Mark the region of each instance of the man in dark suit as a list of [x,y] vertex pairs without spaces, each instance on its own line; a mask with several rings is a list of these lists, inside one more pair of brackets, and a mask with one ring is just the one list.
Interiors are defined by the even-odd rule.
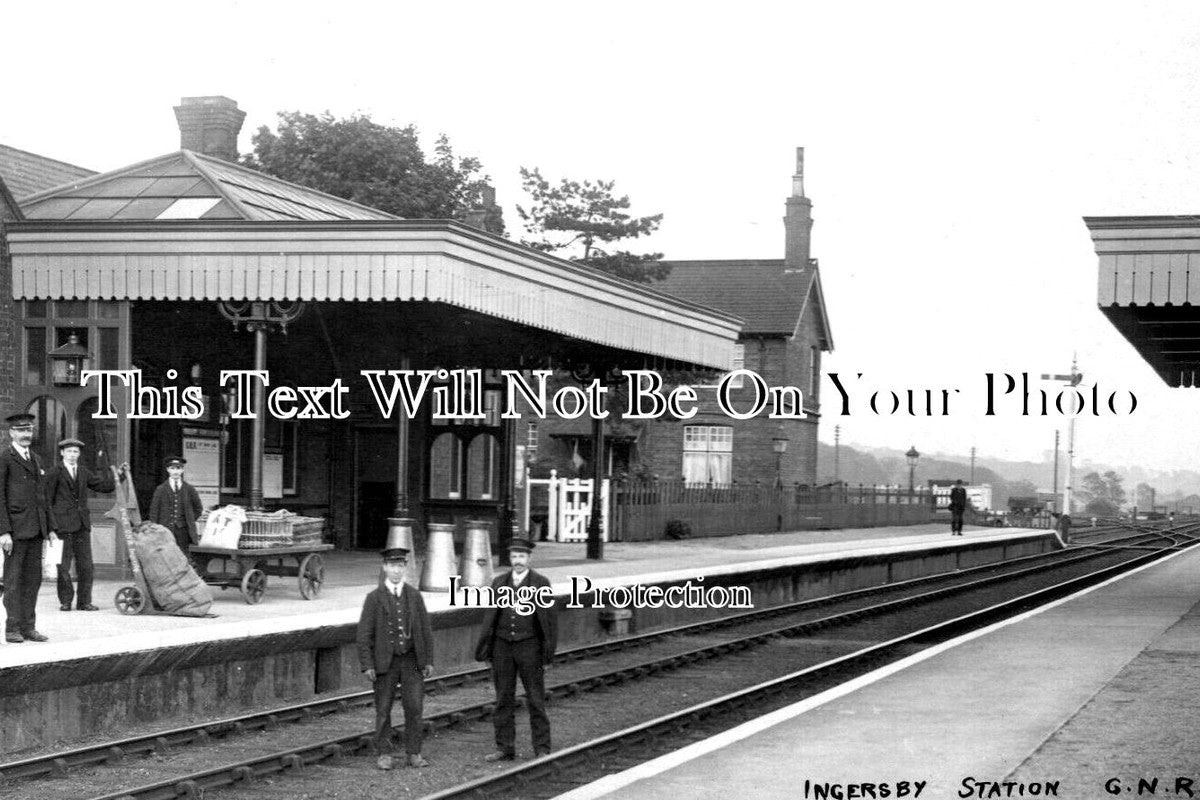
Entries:
[[175,455],[164,461],[169,478],[156,488],[150,504],[149,520],[171,530],[178,546],[185,556],[189,556],[189,546],[198,541],[196,521],[203,513],[203,507],[195,488],[182,479],[186,460]]
[[[544,670],[553,658],[557,645],[557,625],[554,607],[544,608],[536,605],[532,614],[519,615],[513,607],[487,609],[475,654],[476,661],[491,661],[493,679],[497,695],[497,704],[494,715],[496,751],[485,757],[488,762],[515,759],[515,696],[516,682],[518,675],[525,689],[535,758],[551,751],[550,723],[545,710]],[[514,537],[508,545],[512,571],[493,579],[492,588],[529,586],[534,589],[552,585],[545,576],[528,567],[534,542]]]
[[950,492],[950,497],[949,508],[951,512],[951,519],[952,535],[962,536],[963,518],[967,505],[967,495],[961,479],[960,478]]
[[[105,472],[95,473],[79,462],[84,443],[78,439],[70,438],[59,442],[58,447],[62,462],[48,472],[49,504],[57,532],[63,542],[62,558],[57,571],[57,593],[62,611],[71,611],[73,600],[77,599],[76,609],[88,611],[99,610],[92,602],[92,590],[94,574],[88,501],[88,490],[108,493],[113,491],[114,485],[111,475]],[[78,593],[76,597],[71,577],[71,564],[74,563],[78,579]]]
[[409,551],[390,542],[382,552],[383,570],[379,585],[366,596],[358,625],[356,638],[361,669],[373,684],[376,721],[374,741],[378,768],[385,770],[393,768],[391,715],[398,683],[405,720],[405,744],[408,766],[425,767],[430,763],[421,756],[424,679],[432,675],[433,643],[431,624],[420,592],[403,581]]
[[47,484],[45,471],[38,457],[31,449],[35,417],[30,414],[15,414],[6,418],[11,443],[0,455],[0,548],[6,554],[3,575],[6,589],[3,600],[6,612],[5,640],[10,643],[20,643],[26,641],[43,642],[49,639],[36,630],[36,602],[42,579],[43,540],[56,541],[47,499]]

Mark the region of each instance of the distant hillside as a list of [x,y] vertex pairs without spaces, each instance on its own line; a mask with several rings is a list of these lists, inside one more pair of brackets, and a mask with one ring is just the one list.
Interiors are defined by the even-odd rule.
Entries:
[[[1052,459],[1042,462],[1010,461],[979,456],[976,460],[975,483],[991,483],[993,490],[993,504],[1002,508],[1010,495],[1027,495],[1034,491],[1051,491],[1054,483]],[[840,449],[840,479],[852,485],[893,484],[907,487],[909,471],[903,451],[886,448],[861,447],[857,449],[843,445]],[[1115,466],[1085,460],[1074,468],[1078,476],[1094,471],[1102,473],[1111,470],[1122,476],[1125,488],[1131,499],[1138,483],[1146,483],[1157,490],[1157,503],[1165,503],[1188,496],[1200,494],[1200,472],[1188,470],[1164,471],[1148,470],[1138,466],[1131,467]],[[970,479],[970,456],[938,453],[919,457],[915,481],[921,486],[931,479]],[[832,482],[834,473],[834,446],[818,443],[818,475],[821,482]]]

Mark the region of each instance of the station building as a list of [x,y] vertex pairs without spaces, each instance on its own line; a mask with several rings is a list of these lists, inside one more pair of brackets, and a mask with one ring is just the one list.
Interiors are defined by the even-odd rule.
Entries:
[[[803,148],[798,148],[791,196],[787,197],[784,221],[784,259],[755,259],[664,261],[671,269],[666,278],[653,284],[653,288],[686,301],[725,311],[743,320],[734,357],[734,367],[755,371],[769,387],[797,387],[802,397],[803,419],[771,420],[765,411],[749,419],[737,419],[723,412],[716,403],[717,379],[720,375],[686,377],[698,390],[697,414],[686,421],[665,416],[655,420],[618,422],[607,431],[603,470],[610,475],[654,476],[693,485],[763,484],[814,485],[817,481],[817,447],[820,412],[820,368],[822,354],[832,351],[833,340],[821,284],[818,260],[811,256],[812,202],[805,194]],[[577,421],[552,419],[525,425],[523,439],[538,464],[591,475],[591,441],[587,426]],[[745,380],[737,380],[731,393],[732,404],[740,412],[752,407],[755,389]]]
[[[501,370],[574,369],[602,375],[620,369],[729,370],[742,321],[734,316],[554,258],[452,220],[407,220],[264,175],[233,163],[243,113],[226,97],[187,98],[176,109],[184,149],[20,198],[21,221],[7,223],[15,336],[13,407],[36,414],[41,453],[53,459],[53,443],[70,435],[131,464],[143,508],[169,454],[183,453],[206,505],[232,503],[326,517],[329,538],[342,548],[381,546],[390,516],[410,516],[420,523],[486,519],[507,530],[512,518],[516,421],[500,419]],[[480,369],[486,381],[484,418],[435,422],[427,399],[418,418],[382,413],[361,370]],[[267,369],[271,387],[344,387],[344,419],[280,420],[260,409],[254,419],[238,419],[221,370]],[[82,370],[139,370],[143,385],[160,389],[132,402],[119,390],[117,419],[97,420],[99,382],[78,383]],[[168,418],[153,400],[192,387],[205,399],[199,419]],[[110,528],[95,526],[97,563],[125,563]]]

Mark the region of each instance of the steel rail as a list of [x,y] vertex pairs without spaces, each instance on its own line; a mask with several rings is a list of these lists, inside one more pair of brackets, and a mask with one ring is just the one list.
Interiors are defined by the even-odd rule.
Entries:
[[[62,775],[70,769],[101,764],[139,756],[162,755],[174,747],[205,743],[217,738],[276,728],[284,724],[307,721],[315,717],[372,705],[373,691],[363,690],[236,716],[137,735],[0,764],[0,780],[33,779]],[[693,635],[851,601],[885,591],[898,592],[924,585],[958,579],[975,573],[1010,568],[1028,562],[1062,558],[1067,551],[1059,550],[979,565],[951,572],[924,576],[729,615],[574,648],[558,654],[555,663],[566,663],[644,646],[674,636]],[[428,679],[426,691],[435,692],[490,679],[488,668],[471,668]],[[1136,534],[1133,538],[1141,538],[1150,534]]]
[[[751,706],[770,700],[779,705],[790,704],[815,693],[812,684],[828,680],[858,665],[873,666],[919,643],[928,642],[930,646],[950,639],[961,632],[978,629],[992,622],[1049,602],[1161,558],[1161,553],[1138,555],[1128,561],[1064,581],[922,629],[759,684],[560,751],[508,769],[498,774],[481,778],[425,796],[422,800],[449,800],[453,798],[505,796],[530,788],[540,779],[551,777],[560,785],[564,783],[581,785],[593,779],[571,779],[570,770],[589,767],[599,755],[609,756],[635,744],[643,751],[634,761],[640,763],[672,749],[671,739],[678,739],[680,731],[688,729],[694,739],[697,724],[724,729],[737,723],[713,725],[736,711],[743,713]],[[795,697],[779,697],[785,693],[799,695]]]
[[[789,624],[739,638],[617,668],[604,673],[547,687],[547,697],[561,697],[614,685],[748,648],[782,636],[795,636],[976,589],[1103,556],[1106,552],[1094,552],[989,576],[973,581],[904,597],[822,618]],[[94,800],[116,800],[120,798],[168,798],[193,796],[199,792],[351,754],[369,745],[372,733],[364,731],[289,749],[102,796]],[[494,709],[494,702],[483,702],[459,707],[428,717],[425,721],[427,728],[448,728],[469,720],[487,719]],[[1008,562],[996,562],[983,566],[991,570],[1049,554],[1038,555]],[[797,605],[811,605],[811,601],[805,601]],[[949,574],[958,578],[962,572]]]

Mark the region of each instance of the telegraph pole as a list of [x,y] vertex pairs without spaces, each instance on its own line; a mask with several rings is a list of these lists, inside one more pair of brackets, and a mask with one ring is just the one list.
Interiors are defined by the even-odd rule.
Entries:
[[1055,509],[1057,512],[1058,496],[1058,479],[1060,443],[1060,431],[1056,429],[1055,433],[1054,456],[1053,487],[1053,494],[1055,498]]
[[834,483],[840,483],[840,425],[835,425],[835,465]]
[[970,483],[973,487],[975,483],[975,469],[976,451],[976,447],[972,446],[970,453]]

